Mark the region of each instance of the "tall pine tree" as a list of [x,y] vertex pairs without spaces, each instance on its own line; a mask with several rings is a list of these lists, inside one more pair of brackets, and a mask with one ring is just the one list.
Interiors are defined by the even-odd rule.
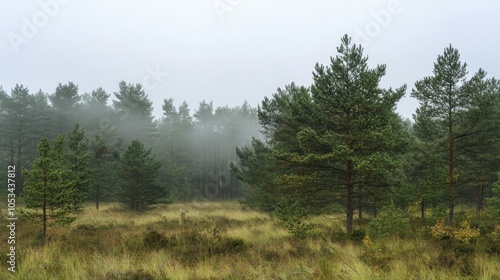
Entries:
[[26,208],[35,210],[28,210],[23,213],[29,218],[41,222],[44,243],[47,242],[47,227],[58,224],[66,224],[73,221],[77,218],[70,213],[73,208],[73,198],[78,192],[76,188],[76,181],[73,179],[71,167],[66,160],[67,156],[67,151],[64,146],[64,136],[59,136],[54,142],[52,147],[47,139],[42,139],[38,147],[39,155],[35,160],[31,170],[22,170],[26,178],[24,193],[24,201]]
[[443,54],[438,56],[437,61],[434,65],[433,76],[429,76],[416,82],[412,95],[419,100],[420,105],[415,116],[416,126],[421,127],[421,131],[428,131],[420,137],[433,140],[432,152],[442,156],[441,164],[447,167],[447,178],[442,178],[447,186],[447,202],[449,211],[448,220],[449,225],[453,223],[454,213],[457,197],[457,187],[465,185],[465,168],[460,166],[466,155],[477,153],[476,147],[481,144],[477,140],[481,139],[480,134],[486,133],[494,127],[484,114],[489,111],[477,110],[485,100],[484,97],[498,91],[498,83],[494,80],[486,79],[486,74],[481,68],[471,79],[467,79],[467,64],[460,61],[460,55],[458,50],[450,46],[445,49]]

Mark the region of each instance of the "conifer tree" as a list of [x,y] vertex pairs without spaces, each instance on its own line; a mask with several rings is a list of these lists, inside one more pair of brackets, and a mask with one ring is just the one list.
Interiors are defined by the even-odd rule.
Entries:
[[159,161],[151,153],[152,149],[146,149],[142,143],[137,140],[133,140],[124,153],[119,171],[120,189],[118,194],[118,198],[125,208],[137,211],[143,210],[152,205],[168,202],[168,193],[158,180],[158,176],[161,165]]
[[113,101],[114,108],[117,112],[118,116],[116,121],[117,133],[127,141],[138,138],[143,142],[149,145],[153,144],[157,132],[155,122],[154,124],[152,115],[153,109],[152,103],[149,99],[141,84],[128,84],[123,81],[119,83],[119,91],[114,93],[117,100]]
[[346,35],[341,40],[341,45],[337,49],[339,55],[331,58],[330,66],[316,65],[313,75],[314,84],[310,88],[298,87],[293,84],[275,94],[272,100],[265,98],[259,111],[259,120],[264,128],[263,132],[280,167],[279,175],[275,183],[280,187],[279,193],[286,195],[294,201],[299,201],[302,208],[311,205],[317,209],[334,204],[341,204],[346,210],[346,228],[348,233],[352,233],[355,201],[358,197],[358,207],[365,203],[362,194],[366,193],[368,197],[376,195],[378,200],[370,203],[380,203],[381,198],[390,197],[390,187],[394,185],[401,170],[398,154],[404,151],[406,141],[401,141],[401,121],[394,111],[396,104],[405,92],[406,86],[396,89],[382,89],[379,85],[380,80],[385,74],[385,65],[380,65],[373,69],[369,69],[362,47],[351,43],[351,39]]
[[52,105],[55,110],[56,116],[56,134],[64,134],[69,132],[76,121],[77,123],[77,115],[79,108],[79,101],[81,100],[81,96],[78,93],[78,85],[74,84],[72,81],[67,84],[61,84],[60,82],[55,91],[54,94],[50,95],[49,99]]
[[342,38],[340,47],[337,48],[338,54],[335,58],[331,58],[330,67],[317,64],[313,76],[314,82],[311,88],[312,97],[317,109],[318,120],[313,127],[305,129],[300,133],[300,143],[307,154],[302,159],[307,162],[317,162],[330,166],[333,174],[337,174],[332,181],[331,187],[343,189],[346,209],[346,228],[348,233],[352,233],[353,225],[354,201],[356,186],[371,187],[374,191],[378,187],[387,187],[390,183],[390,179],[397,164],[390,155],[401,148],[401,144],[395,136],[395,128],[392,121],[395,117],[394,112],[396,104],[404,94],[406,85],[395,90],[379,88],[380,79],[385,75],[386,65],[379,65],[373,69],[369,69],[367,64],[368,58],[364,56],[362,47],[355,44],[351,46],[351,40],[347,35]]
[[73,202],[73,208],[75,211],[79,211],[83,210],[83,204],[88,197],[90,192],[90,183],[91,173],[90,162],[91,158],[89,142],[86,138],[84,130],[80,128],[78,124],[75,124],[74,128],[68,136],[67,147],[67,160],[71,170],[71,177],[75,182],[76,193],[72,196]]
[[58,224],[68,224],[77,218],[72,215],[73,203],[73,198],[77,193],[76,182],[73,178],[71,168],[66,162],[67,152],[64,146],[64,136],[59,136],[54,142],[52,147],[47,139],[42,139],[38,147],[39,155],[35,160],[31,170],[23,170],[26,177],[24,193],[24,202],[28,210],[22,213],[29,218],[41,222],[42,228],[43,239],[46,244],[47,240],[47,227]]
[[[458,194],[457,187],[465,185],[465,168],[460,166],[466,156],[478,153],[477,146],[487,144],[477,140],[496,139],[491,137],[479,137],[498,129],[495,122],[491,122],[491,118],[484,115],[492,111],[486,107],[492,108],[495,99],[488,97],[498,93],[499,83],[494,79],[486,79],[486,72],[480,68],[471,78],[467,79],[467,64],[460,61],[460,55],[458,50],[450,46],[445,49],[443,54],[438,56],[437,61],[434,65],[433,76],[429,76],[416,82],[412,95],[419,100],[420,105],[415,116],[416,127],[427,127],[427,133],[421,134],[422,139],[431,139],[433,143],[432,152],[440,155],[447,160],[440,163],[447,167],[447,176],[441,180],[447,184],[448,223],[453,224],[454,210]],[[484,102],[488,100],[489,107]]]

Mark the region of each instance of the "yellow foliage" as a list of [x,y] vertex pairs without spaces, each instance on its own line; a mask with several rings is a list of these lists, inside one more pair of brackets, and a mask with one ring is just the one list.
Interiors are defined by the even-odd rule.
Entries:
[[453,229],[452,227],[446,226],[443,219],[437,221],[436,225],[435,225],[430,228],[430,234],[435,238],[440,239],[451,238],[463,243],[467,244],[471,241],[469,240],[479,237],[480,233],[479,229],[475,228],[471,228],[468,220],[466,220],[461,223],[459,228]]
[[490,237],[496,242],[500,242],[500,225],[496,225],[494,230],[491,234],[490,232]]
[[414,216],[419,215],[420,211],[421,203],[421,201],[416,201],[412,203],[411,203],[408,208],[407,212],[412,216]]
[[451,228],[445,225],[445,223],[443,219],[441,219],[437,221],[436,225],[433,226],[429,229],[431,230],[430,233],[432,237],[439,239],[443,239],[446,237],[450,237],[450,234]]
[[480,232],[479,229],[475,228],[471,228],[469,222],[466,220],[460,224],[460,228],[455,230],[454,233],[453,237],[457,240],[466,244],[467,244],[471,241],[469,240],[476,238],[480,236]]
[[368,234],[366,234],[362,241],[363,245],[367,248],[370,248],[373,244],[372,240],[371,239]]

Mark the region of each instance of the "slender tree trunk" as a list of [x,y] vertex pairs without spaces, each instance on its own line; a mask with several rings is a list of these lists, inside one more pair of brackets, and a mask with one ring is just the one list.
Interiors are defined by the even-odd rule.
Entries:
[[351,162],[348,162],[347,165],[347,214],[346,229],[348,234],[351,234],[353,230],[353,217],[354,213],[353,196],[353,192],[354,188],[352,176],[353,169],[352,164]]
[[423,224],[425,221],[425,200],[426,199],[422,198],[421,203],[421,218]]
[[451,120],[451,106],[450,104],[449,117],[449,215],[448,224],[451,225],[453,224],[454,210],[455,199],[454,188],[454,149],[453,134],[453,130]]
[[46,195],[44,195],[43,204],[43,209],[42,207],[43,214],[42,212],[43,218],[43,240],[44,244],[47,244],[47,206]]
[[362,192],[362,187],[360,183],[358,186],[358,193],[359,191],[358,200],[358,217],[361,221],[362,217],[362,195],[361,190]]
[[22,170],[22,157],[21,159],[22,154],[21,139],[19,136],[18,140],[17,155],[17,163],[18,169],[17,167],[16,172],[19,174],[16,174],[16,177],[18,181],[18,187],[16,188],[19,193],[22,193],[23,189]]
[[96,188],[96,209],[99,210],[99,202],[100,196],[99,198],[100,191],[100,187],[99,183],[97,183]]
[[481,182],[476,193],[476,200],[477,212],[479,215],[483,208],[484,187],[484,185],[485,181],[481,178]]

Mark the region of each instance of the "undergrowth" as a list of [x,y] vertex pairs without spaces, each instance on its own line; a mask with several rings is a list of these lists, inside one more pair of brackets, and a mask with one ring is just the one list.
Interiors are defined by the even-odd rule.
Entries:
[[[17,252],[17,272],[13,274],[4,269],[0,273],[0,279],[357,279],[500,279],[500,226],[469,215],[452,227],[447,227],[438,219],[430,226],[419,222],[419,218],[403,212],[381,213],[377,219],[357,222],[352,234],[345,234],[343,216],[337,215],[303,216],[299,212],[300,224],[295,219],[290,221],[292,225],[308,224],[309,229],[299,236],[268,214],[242,209],[237,202],[194,202],[183,204],[174,204],[144,213],[128,213],[108,205],[103,205],[100,211],[89,208],[81,213],[74,225],[67,227],[52,228],[49,233],[51,237],[47,246],[40,242],[39,225],[22,220],[18,221],[16,246]],[[5,263],[7,246],[0,260]],[[0,234],[6,235],[5,228]]]

